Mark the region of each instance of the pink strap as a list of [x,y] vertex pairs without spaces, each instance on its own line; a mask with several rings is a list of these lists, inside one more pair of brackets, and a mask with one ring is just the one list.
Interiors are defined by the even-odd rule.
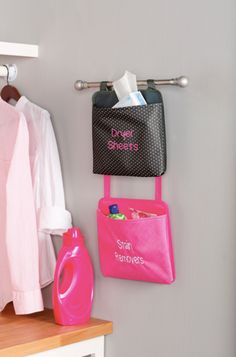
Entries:
[[[160,175],[159,177],[155,177],[155,200],[161,200],[162,198],[162,179]],[[110,198],[111,184],[111,177],[107,175],[105,175],[104,178],[104,197],[106,198]]]
[[104,197],[106,198],[110,198],[111,184],[110,176],[106,175],[104,177]]
[[160,175],[159,177],[155,177],[155,200],[162,200],[162,178]]

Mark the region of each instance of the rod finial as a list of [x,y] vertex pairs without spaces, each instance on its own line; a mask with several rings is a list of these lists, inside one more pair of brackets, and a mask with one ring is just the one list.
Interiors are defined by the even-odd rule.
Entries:
[[6,69],[7,73],[6,75],[8,83],[9,82],[14,82],[17,77],[18,70],[17,72],[17,66],[14,64],[5,64],[3,65]]
[[85,81],[81,80],[77,80],[74,84],[74,88],[79,91],[83,90],[84,89],[88,88],[88,83]]
[[184,76],[179,76],[181,77],[176,78],[176,84],[181,87],[183,88],[188,86],[189,82],[188,77]]

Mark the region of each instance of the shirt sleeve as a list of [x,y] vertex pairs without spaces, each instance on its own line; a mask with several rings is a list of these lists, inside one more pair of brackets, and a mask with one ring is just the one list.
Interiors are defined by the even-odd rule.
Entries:
[[41,146],[39,162],[40,160],[40,177],[39,202],[40,200],[39,209],[39,230],[52,234],[62,235],[72,225],[70,212],[65,209],[65,202],[63,184],[59,155],[55,136],[48,111],[43,111],[41,119],[41,141],[40,146]]
[[13,155],[10,164],[8,174],[6,189],[6,241],[9,264],[13,294],[13,302],[16,314],[27,314],[43,310],[43,303],[39,281],[39,268],[38,245],[37,226],[32,184],[29,156],[29,140],[27,124],[23,114],[20,114],[19,124],[17,134]]

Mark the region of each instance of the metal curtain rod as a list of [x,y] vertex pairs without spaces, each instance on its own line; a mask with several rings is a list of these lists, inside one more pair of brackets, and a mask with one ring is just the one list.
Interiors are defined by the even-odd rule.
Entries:
[[17,66],[14,64],[3,64],[5,65],[0,65],[0,77],[6,78],[9,81],[7,82],[11,82],[15,80],[17,76]]
[[[178,86],[183,88],[187,86],[188,84],[188,78],[185,76],[181,76],[176,78],[170,79],[166,79],[154,80],[155,84],[155,85],[159,86],[160,85],[173,85]],[[89,88],[95,88],[100,87],[100,82],[89,82],[81,80],[77,80],[74,85],[75,89],[79,91]],[[147,85],[147,80],[138,80],[137,82],[138,86],[143,86]],[[112,82],[108,81],[107,84],[108,87],[112,87]]]

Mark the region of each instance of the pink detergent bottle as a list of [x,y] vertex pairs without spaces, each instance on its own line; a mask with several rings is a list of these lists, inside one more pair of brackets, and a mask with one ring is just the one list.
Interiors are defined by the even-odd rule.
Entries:
[[93,296],[93,283],[94,285],[93,269],[90,257],[84,243],[84,239],[80,232],[79,228],[70,228],[63,236],[63,245],[58,255],[54,279],[53,292],[53,304],[55,321],[59,324],[64,325],[71,325],[82,324],[86,322],[90,319]]

